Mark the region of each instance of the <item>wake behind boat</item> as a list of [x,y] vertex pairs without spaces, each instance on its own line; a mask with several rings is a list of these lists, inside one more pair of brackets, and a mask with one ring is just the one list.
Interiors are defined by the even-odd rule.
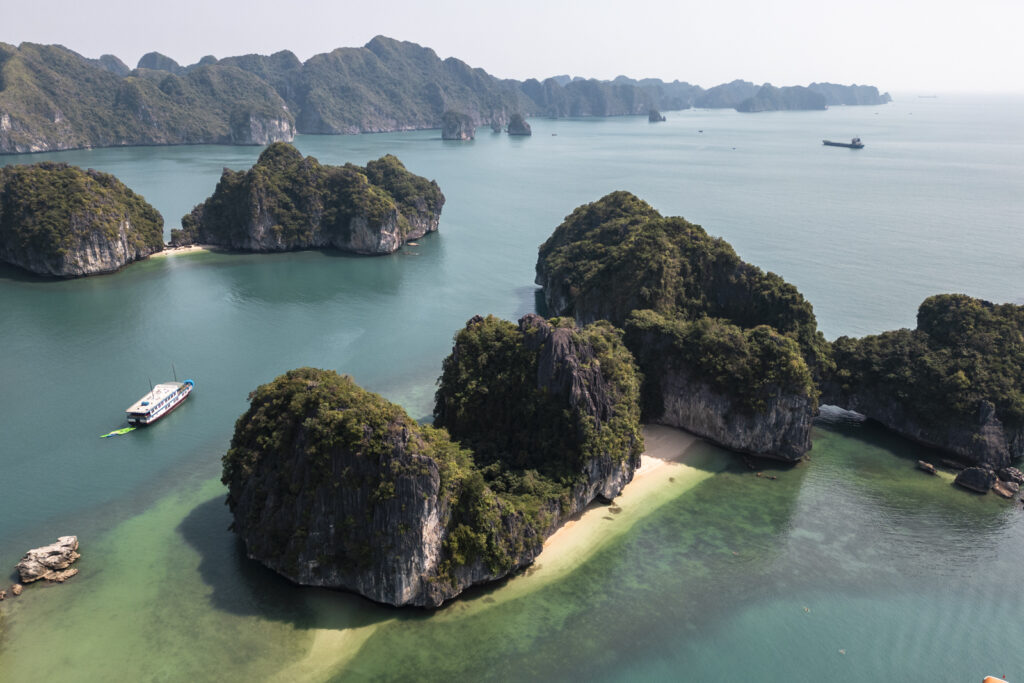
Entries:
[[823,140],[823,144],[826,146],[832,146],[856,149],[860,149],[864,147],[864,145],[859,137],[854,137],[849,143],[832,141],[828,140]]
[[148,425],[170,412],[184,401],[194,388],[194,381],[187,378],[184,382],[170,382],[158,384],[126,410],[128,423],[132,425]]

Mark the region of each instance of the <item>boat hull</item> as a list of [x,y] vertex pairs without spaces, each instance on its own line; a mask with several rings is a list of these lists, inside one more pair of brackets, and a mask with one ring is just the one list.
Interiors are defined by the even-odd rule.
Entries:
[[[146,410],[140,410],[138,406],[148,406],[142,401],[148,397],[142,399],[126,411],[128,424],[135,426],[145,426],[153,423],[170,413],[188,397],[194,388],[194,381],[186,380],[170,394],[159,401],[153,408]],[[155,393],[152,392],[146,396],[151,396]]]
[[864,143],[848,143],[831,141],[827,140],[823,140],[823,144],[826,146],[831,146],[848,148],[853,149],[860,149],[864,147]]

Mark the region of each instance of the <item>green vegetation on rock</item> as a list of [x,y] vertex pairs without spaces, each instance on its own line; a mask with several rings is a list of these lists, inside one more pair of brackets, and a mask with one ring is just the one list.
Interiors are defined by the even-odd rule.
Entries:
[[74,276],[116,270],[132,260],[144,257],[163,248],[163,218],[151,205],[110,174],[82,169],[62,163],[44,162],[32,165],[13,165],[0,168],[0,259],[41,274],[64,276]]
[[[245,541],[248,554],[298,583],[349,588],[381,602],[436,606],[475,583],[496,579],[534,560],[548,534],[597,496],[613,497],[631,477],[643,446],[639,427],[638,380],[632,359],[621,343],[620,334],[604,322],[581,330],[570,321],[527,316],[517,325],[492,318],[474,318],[456,337],[454,353],[445,361],[437,399],[438,428],[418,425],[399,407],[331,371],[300,367],[253,391],[249,410],[237,421],[230,448],[223,458],[223,477],[236,530]],[[457,442],[443,427],[456,430]]]
[[621,327],[633,310],[649,309],[669,317],[691,320],[704,316],[722,319],[743,329],[766,325],[797,342],[808,364],[815,372],[829,364],[829,345],[818,329],[811,304],[794,287],[775,274],[742,261],[726,240],[709,236],[703,228],[678,217],[662,217],[653,207],[628,192],[617,191],[574,210],[540,248],[537,266],[537,283],[543,286],[551,313],[572,316],[585,321],[606,319]]
[[409,172],[395,156],[387,155],[362,167],[350,163],[343,166],[322,165],[313,157],[305,157],[289,143],[278,143],[269,145],[249,171],[224,171],[213,195],[182,219],[182,230],[172,230],[172,244],[206,243],[257,251],[284,250],[318,247],[333,247],[364,253],[380,253],[394,251],[405,241],[437,229],[444,198],[436,183]]
[[842,336],[833,343],[836,370],[828,383],[828,400],[846,406],[852,397],[861,396],[856,405],[871,417],[873,411],[863,405],[872,402],[897,404],[917,423],[932,429],[947,429],[950,423],[976,427],[979,422],[979,407],[986,402],[994,407],[996,416],[1008,429],[1019,430],[1024,427],[1024,306],[1009,304],[1000,305],[958,294],[929,296],[919,307],[916,330],[902,329],[856,339]]
[[817,389],[796,342],[766,324],[744,329],[721,319],[702,317],[690,321],[667,317],[650,310],[635,311],[626,322],[626,342],[636,355],[638,364],[644,371],[644,403],[646,412],[655,417],[662,415],[663,393],[661,382],[668,373],[683,365],[703,379],[712,390],[720,394],[736,397],[736,404],[739,409],[752,413],[764,411],[771,399],[782,394],[795,394],[816,400]]

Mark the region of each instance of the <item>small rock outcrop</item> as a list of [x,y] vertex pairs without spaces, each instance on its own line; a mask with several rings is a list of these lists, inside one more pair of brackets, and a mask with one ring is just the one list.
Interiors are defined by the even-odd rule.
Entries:
[[163,219],[159,212],[112,175],[92,170],[85,170],[62,163],[44,162],[31,165],[12,165],[0,169],[0,260],[40,275],[68,278],[112,272],[163,249]]
[[527,315],[518,326],[492,318],[473,318],[457,336],[454,351],[444,364],[435,413],[436,422],[451,431],[417,424],[401,409],[333,372],[306,368],[291,371],[252,393],[250,409],[240,418],[223,464],[233,527],[245,543],[248,555],[299,584],[348,589],[385,604],[436,607],[474,584],[496,580],[532,562],[542,549],[544,538],[596,497],[612,499],[632,477],[641,449],[635,368],[617,333],[607,324],[580,328]]
[[16,583],[11,586],[11,592],[13,596],[20,596],[23,590],[23,585]]
[[1024,407],[1020,387],[1024,386],[1024,306],[993,303],[956,294],[930,296],[919,307],[917,328],[897,330],[857,339],[842,336],[833,343],[834,372],[823,380],[821,402],[856,411],[913,440],[951,453],[971,463],[999,470],[1024,456]]
[[978,467],[969,467],[960,471],[953,482],[960,486],[979,493],[987,493],[995,484],[997,480],[996,474],[990,469]]
[[649,111],[648,118],[649,122],[663,122],[667,119],[656,109],[652,109]]
[[391,254],[405,243],[438,229],[444,197],[436,183],[409,172],[395,156],[387,155],[362,167],[351,164],[340,166],[321,165],[314,157],[305,157],[289,143],[275,143],[266,148],[252,169],[237,172],[225,169],[213,195],[182,218],[181,230],[172,230],[172,246],[182,246],[196,243],[217,245],[236,250],[264,252],[320,248],[332,248],[360,254]]
[[1019,469],[1015,467],[1005,467],[998,471],[997,475],[1000,480],[1006,482],[1012,482],[1019,485],[1024,483],[1024,473]]
[[532,129],[521,113],[513,113],[509,120],[507,130],[509,135],[516,136],[528,136],[532,135]]
[[936,475],[937,471],[936,467],[932,464],[922,460],[917,460],[917,468],[927,473],[932,475]]
[[473,140],[475,137],[475,130],[476,126],[474,120],[468,115],[460,112],[446,111],[442,117],[442,140]]
[[[79,559],[80,555],[77,551],[79,546],[77,536],[60,536],[55,543],[30,550],[26,554],[16,566],[22,583],[29,583],[40,580],[62,582],[79,572],[76,568],[68,569],[72,563]],[[14,591],[16,596],[20,591]]]

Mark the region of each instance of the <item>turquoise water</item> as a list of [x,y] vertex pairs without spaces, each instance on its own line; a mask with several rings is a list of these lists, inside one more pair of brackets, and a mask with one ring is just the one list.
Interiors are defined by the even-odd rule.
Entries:
[[[473,143],[443,143],[435,131],[351,137],[299,136],[298,149],[332,165],[395,153],[413,171],[437,180],[447,198],[439,232],[392,256],[363,258],[316,252],[273,255],[195,254],[150,260],[109,276],[53,283],[0,267],[0,411],[5,431],[0,466],[0,565],[12,568],[24,550],[64,534],[78,533],[83,546],[82,573],[66,586],[32,589],[0,605],[0,681],[47,674],[80,680],[262,679],[304,657],[318,627],[352,638],[325,675],[532,678],[787,680],[862,680],[898,674],[913,680],[959,680],[989,674],[1024,675],[1024,601],[1017,592],[1024,558],[1020,504],[972,496],[911,470],[916,446],[836,415],[820,421],[811,461],[766,481],[730,468],[658,508],[567,576],[527,595],[502,602],[501,587],[432,615],[381,608],[353,596],[296,588],[247,561],[227,528],[218,464],[249,391],[287,369],[305,364],[333,368],[406,407],[415,418],[430,414],[435,381],[454,332],[477,312],[514,318],[537,307],[533,273],[537,247],[571,209],[615,189],[630,189],[666,214],[684,216],[731,242],[743,258],[784,276],[809,297],[828,338],[913,325],[917,306],[928,294],[947,291],[1024,304],[1024,200],[1024,101],[944,97],[871,107],[750,115],[727,111],[668,112],[668,122],[651,126],[644,117],[570,121],[532,120],[534,135],[524,140],[481,131]],[[204,146],[81,151],[0,159],[0,164],[55,159],[112,172],[158,207],[170,226],[213,190],[222,168],[246,168],[260,149]],[[123,421],[123,410],[153,383],[170,378],[172,362],[180,378],[195,378],[197,391],[176,413],[146,430],[99,440]],[[868,145],[859,151],[822,147],[820,139],[858,136]]]

